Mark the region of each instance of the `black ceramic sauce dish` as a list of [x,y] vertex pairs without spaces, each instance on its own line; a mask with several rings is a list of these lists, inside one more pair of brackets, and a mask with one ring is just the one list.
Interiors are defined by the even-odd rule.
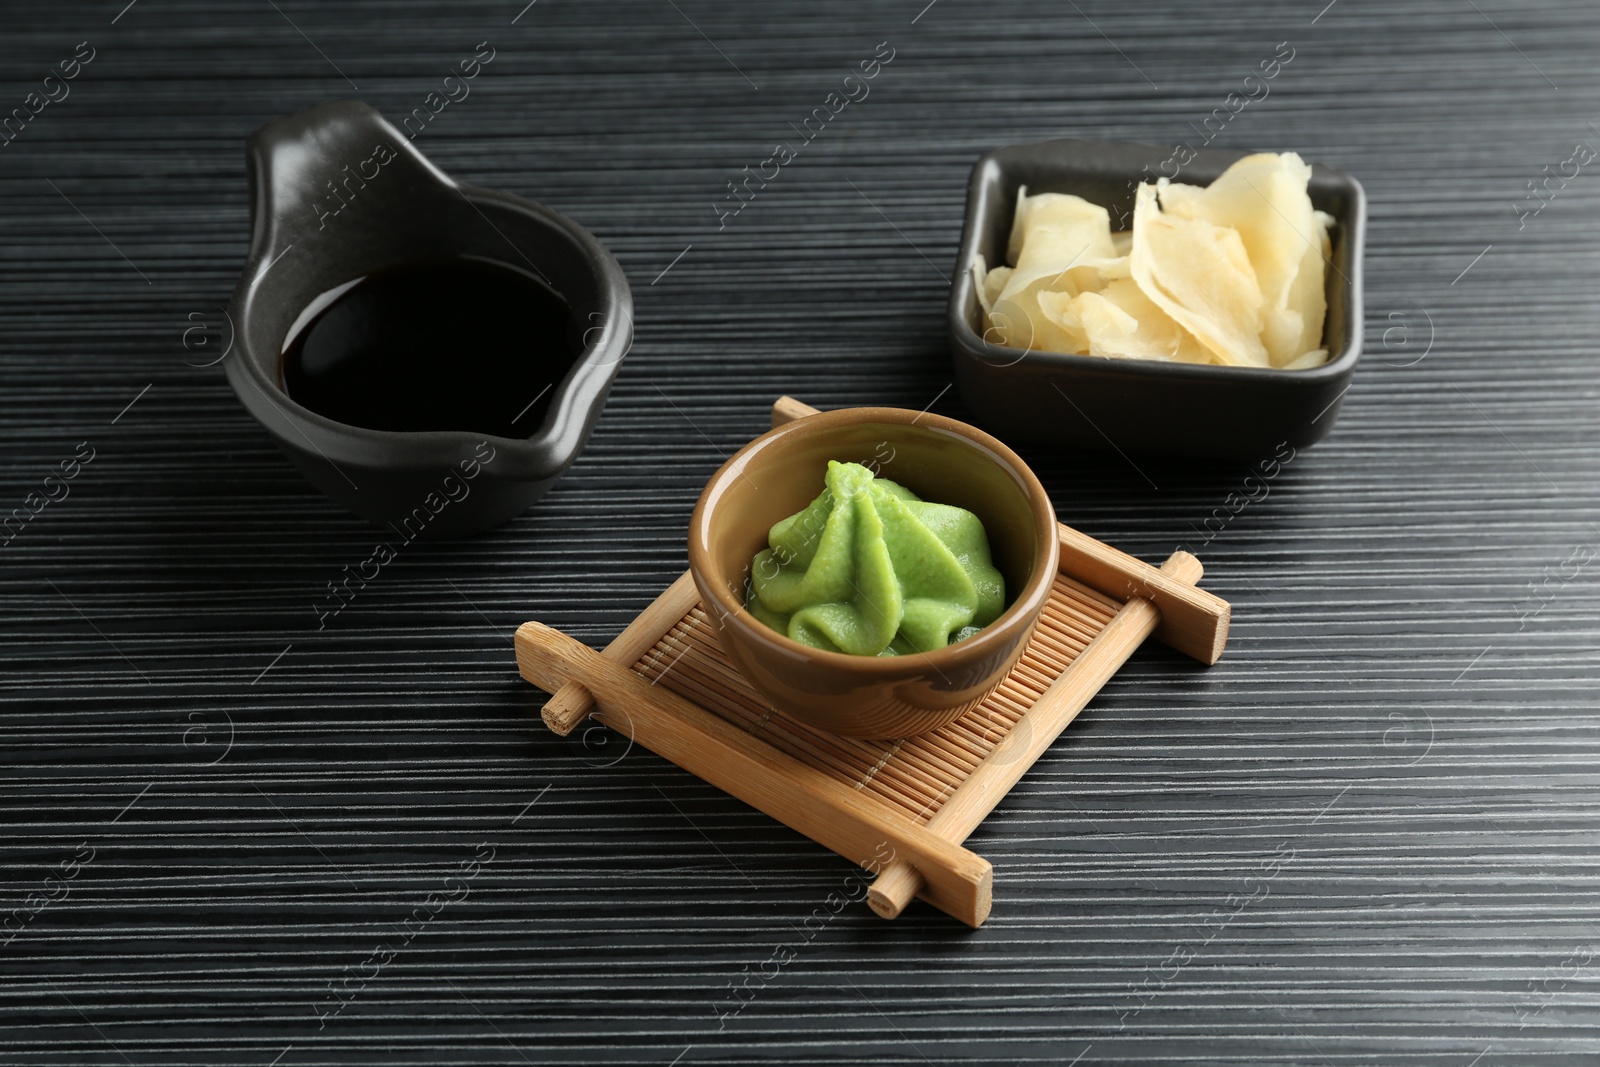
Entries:
[[[1362,248],[1365,224],[1365,194],[1354,177],[1315,163],[1308,191],[1314,207],[1333,216],[1331,259],[1325,273],[1328,310],[1323,341],[1331,356],[1324,366],[1300,371],[1194,365],[1017,350],[982,340],[981,310],[970,269],[980,253],[991,267],[1003,264],[1018,191],[1070,193],[1109,208],[1115,229],[1127,229],[1138,182],[1155,180],[1173,155],[1172,149],[1132,143],[1060,140],[1000,148],[979,158],[970,178],[966,217],[948,309],[957,384],[976,422],[1008,438],[1152,455],[1254,459],[1270,456],[1282,442],[1299,449],[1318,441],[1330,431],[1360,356],[1362,337]],[[1173,180],[1205,186],[1247,153],[1201,149]]]
[[[247,154],[252,186],[253,234],[248,260],[229,310],[235,340],[223,363],[231,386],[297,467],[326,494],[373,522],[391,524],[409,538],[460,535],[498,526],[528,507],[565,471],[585,444],[632,339],[632,301],[624,273],[609,252],[576,222],[537,203],[503,192],[456,183],[433,165],[376,110],[357,100],[324,104],[267,125],[250,137]],[[409,264],[462,262],[494,263],[539,279],[571,307],[564,333],[546,341],[569,349],[570,367],[537,403],[544,418],[523,438],[465,428],[410,431],[366,428],[332,419],[290,398],[283,385],[283,353],[295,330],[341,286]],[[487,398],[510,390],[492,379],[481,382]],[[441,350],[441,361],[460,357]],[[500,404],[522,400],[505,394]]]

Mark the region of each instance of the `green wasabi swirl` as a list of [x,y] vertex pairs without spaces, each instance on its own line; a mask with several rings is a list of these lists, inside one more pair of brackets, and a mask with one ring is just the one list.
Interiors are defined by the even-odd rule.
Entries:
[[857,655],[895,655],[936,650],[968,636],[997,619],[1005,605],[1004,579],[992,563],[986,532],[977,516],[961,508],[923,501],[907,489],[858,464],[829,461],[823,492],[803,510],[775,524],[769,532],[769,547],[755,555],[746,607],[762,623],[807,646]]

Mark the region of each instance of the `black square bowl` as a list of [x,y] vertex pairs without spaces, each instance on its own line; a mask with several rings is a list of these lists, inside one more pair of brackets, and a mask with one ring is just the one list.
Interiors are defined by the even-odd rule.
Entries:
[[[1002,437],[1154,455],[1260,459],[1284,443],[1300,449],[1329,433],[1360,356],[1362,337],[1362,249],[1365,225],[1365,197],[1361,185],[1348,174],[1314,163],[1308,192],[1314,207],[1333,216],[1331,268],[1325,271],[1328,310],[1323,339],[1331,357],[1324,366],[1299,371],[1183,364],[1018,350],[983,340],[980,309],[970,268],[980,253],[991,267],[1003,264],[1018,190],[1075,194],[1109,209],[1116,229],[1129,227],[1137,185],[1172,171],[1181,157],[1172,149],[1134,143],[1057,140],[999,148],[980,157],[971,174],[964,228],[948,310],[958,388],[977,421]],[[1206,186],[1246,153],[1202,149],[1179,169],[1174,181]]]

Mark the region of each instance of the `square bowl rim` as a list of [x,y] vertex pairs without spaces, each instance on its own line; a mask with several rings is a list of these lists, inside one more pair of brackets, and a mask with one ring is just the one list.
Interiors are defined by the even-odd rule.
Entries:
[[[1123,359],[1031,349],[1020,350],[994,344],[981,338],[966,321],[965,298],[974,286],[971,270],[977,254],[979,221],[973,210],[976,191],[992,170],[1004,175],[1008,161],[1031,150],[1070,145],[1092,149],[1126,148],[1162,153],[1172,150],[1144,142],[1061,138],[1004,145],[984,151],[971,170],[956,274],[951,287],[947,313],[952,337],[964,354],[997,370],[1026,363],[1042,368],[1089,371],[1135,378],[1171,378],[1316,387],[1350,375],[1362,353],[1363,294],[1362,263],[1366,208],[1365,190],[1355,177],[1330,165],[1312,162],[1313,178],[1329,179],[1343,186],[1351,201],[1346,217],[1337,217],[1350,248],[1351,275],[1346,278],[1353,324],[1342,350],[1320,366],[1294,372],[1276,368],[1181,363],[1139,359]],[[1199,149],[1194,156],[1214,162],[1235,161],[1255,153],[1249,150]]]

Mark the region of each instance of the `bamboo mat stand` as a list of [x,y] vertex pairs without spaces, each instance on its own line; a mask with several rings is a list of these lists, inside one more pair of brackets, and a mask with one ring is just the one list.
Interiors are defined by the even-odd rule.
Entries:
[[[525,679],[552,694],[541,714],[550,730],[564,736],[589,716],[876,874],[867,899],[875,913],[893,919],[917,896],[975,928],[988,916],[992,901],[992,866],[961,844],[1148,636],[1208,665],[1217,661],[1225,645],[1231,613],[1227,602],[1196,587],[1203,570],[1198,558],[1180,550],[1157,569],[1062,524],[1059,575],[1036,632],[1021,661],[996,691],[955,723],[924,735],[893,741],[863,741],[821,732],[779,713],[744,682],[722,653],[688,572],[677,579],[601,653],[537,621],[523,624],[514,637],[519,670]],[[817,412],[786,396],[773,406],[774,427]]]

